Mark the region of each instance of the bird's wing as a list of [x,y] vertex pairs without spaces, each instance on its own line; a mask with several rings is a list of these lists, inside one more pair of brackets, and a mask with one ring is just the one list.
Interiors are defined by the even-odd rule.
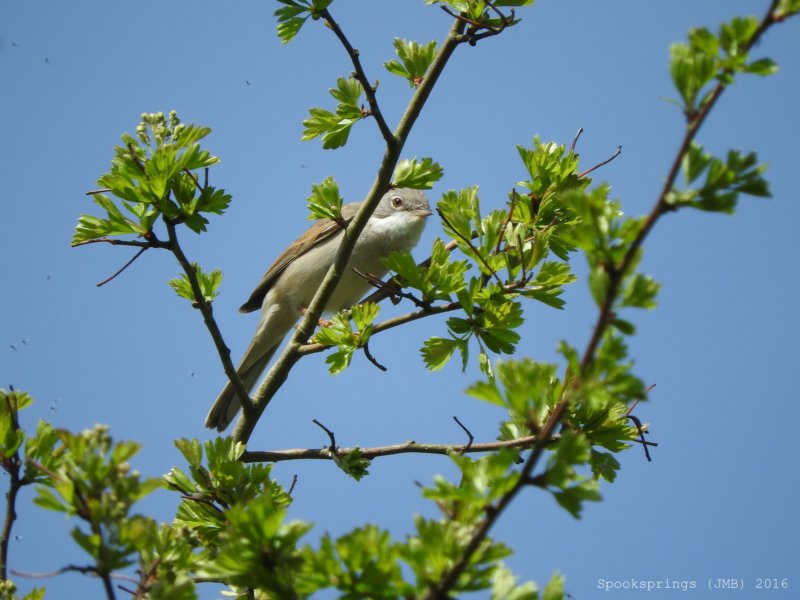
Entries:
[[[240,307],[239,312],[244,313],[252,312],[260,309],[266,295],[286,268],[296,259],[337,232],[341,230],[340,224],[330,219],[322,219],[317,221],[299,238],[292,243],[275,261],[268,269],[247,301]],[[357,206],[353,207],[354,202],[342,207],[342,215],[346,224],[350,222],[357,211]]]

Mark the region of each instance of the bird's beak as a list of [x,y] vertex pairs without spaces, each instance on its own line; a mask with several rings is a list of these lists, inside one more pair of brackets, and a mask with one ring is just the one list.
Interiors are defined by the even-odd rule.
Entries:
[[413,210],[413,214],[416,216],[423,217],[427,217],[432,215],[432,211],[430,209],[424,208],[426,209],[417,209]]

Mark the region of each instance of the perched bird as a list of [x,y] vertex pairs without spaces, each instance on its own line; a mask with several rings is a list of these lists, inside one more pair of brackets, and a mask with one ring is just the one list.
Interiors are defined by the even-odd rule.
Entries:
[[[343,236],[343,230],[339,223],[329,219],[320,219],[285,250],[269,268],[252,294],[239,310],[244,314],[261,308],[261,317],[254,337],[237,367],[237,371],[249,393],[253,389],[283,339],[309,305],[334,259]],[[348,308],[358,301],[369,288],[369,283],[352,269],[381,278],[387,271],[380,260],[394,251],[411,250],[419,240],[427,217],[432,214],[425,194],[418,190],[402,188],[391,190],[383,196],[356,243],[344,274],[326,305],[325,312],[333,313]],[[228,381],[206,417],[206,426],[221,432],[226,429],[242,405],[232,384]],[[342,206],[342,218],[349,223],[358,211],[361,201]]]

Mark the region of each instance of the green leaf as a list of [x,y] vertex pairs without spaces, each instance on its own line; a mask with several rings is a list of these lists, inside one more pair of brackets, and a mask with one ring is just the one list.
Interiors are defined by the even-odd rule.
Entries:
[[607,271],[602,265],[593,268],[590,272],[589,277],[589,285],[592,296],[595,302],[598,306],[602,306],[604,304],[609,284],[609,276]]
[[558,573],[555,573],[545,588],[543,592],[541,600],[564,600],[565,596],[564,591],[564,576]]
[[443,175],[443,168],[432,159],[426,157],[418,161],[416,158],[410,160],[406,159],[399,161],[395,169],[392,182],[392,185],[397,188],[431,189],[434,183],[440,180]]
[[315,0],[311,1],[303,0],[277,0],[285,6],[276,10],[274,14],[278,19],[277,31],[282,43],[286,44],[295,37],[305,22],[310,17],[315,18],[319,18],[319,10],[326,8],[332,0]]
[[425,75],[437,52],[437,41],[432,41],[427,44],[423,45],[413,41],[407,41],[400,38],[394,38],[394,44],[396,52],[401,61],[391,60],[384,63],[384,67],[391,73],[406,79],[412,87],[418,87],[423,80]]
[[366,332],[371,330],[371,325],[379,313],[380,309],[376,303],[372,302],[367,302],[354,306],[351,310],[351,316],[358,330],[364,339]]
[[328,219],[337,220],[341,219],[341,211],[343,200],[340,194],[338,185],[330,175],[323,182],[312,184],[311,194],[307,200],[307,205],[309,209],[309,219]]
[[344,472],[349,476],[357,481],[361,480],[365,476],[369,474],[368,468],[372,462],[368,459],[364,458],[361,449],[357,447],[345,453],[332,453],[332,457],[335,464]]
[[774,74],[778,72],[778,66],[774,61],[768,58],[763,58],[754,61],[744,66],[743,71],[747,73],[755,74],[761,76],[766,76]]
[[336,375],[342,372],[348,368],[352,359],[353,351],[352,349],[343,349],[330,354],[326,358],[326,362],[329,366],[329,371],[331,375]]
[[492,580],[492,590],[490,600],[538,600],[537,586],[532,582],[529,582],[517,587],[517,581],[515,576],[504,565],[500,564],[494,570]]
[[623,288],[621,298],[621,306],[634,307],[649,309],[657,307],[656,298],[661,285],[650,276],[639,273],[636,273],[628,278]]
[[[220,269],[215,269],[208,273],[204,272],[196,262],[192,264],[195,272],[202,296],[207,302],[212,302],[218,294],[217,290],[222,280],[223,275]],[[196,302],[197,300],[188,277],[185,273],[181,273],[178,278],[173,278],[168,282],[178,296],[186,299],[192,302]]]
[[459,345],[460,340],[450,338],[432,337],[425,341],[421,353],[427,369],[431,371],[435,371],[441,369],[450,359],[453,353]]
[[367,113],[358,104],[363,91],[362,85],[352,77],[347,79],[343,78],[338,78],[336,87],[328,91],[338,102],[336,113],[320,108],[313,108],[309,109],[310,117],[303,121],[304,128],[302,140],[306,141],[321,135],[324,149],[334,149],[345,145],[353,124],[365,117]]

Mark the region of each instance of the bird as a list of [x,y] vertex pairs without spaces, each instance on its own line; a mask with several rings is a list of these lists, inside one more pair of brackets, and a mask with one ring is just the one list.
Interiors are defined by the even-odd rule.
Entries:
[[[284,338],[307,308],[334,260],[343,235],[342,223],[328,218],[317,220],[272,263],[247,301],[240,307],[239,312],[248,313],[261,309],[261,316],[254,336],[237,367],[237,372],[249,394]],[[384,194],[356,242],[344,273],[325,307],[326,313],[335,313],[350,307],[370,289],[370,283],[353,269],[380,278],[388,271],[381,259],[396,251],[411,250],[420,239],[427,218],[432,214],[426,195],[420,189],[396,188]],[[206,427],[222,432],[228,427],[242,406],[232,383],[228,381],[211,408],[205,420]],[[363,202],[354,202],[342,206],[341,215],[344,222],[350,223]]]

